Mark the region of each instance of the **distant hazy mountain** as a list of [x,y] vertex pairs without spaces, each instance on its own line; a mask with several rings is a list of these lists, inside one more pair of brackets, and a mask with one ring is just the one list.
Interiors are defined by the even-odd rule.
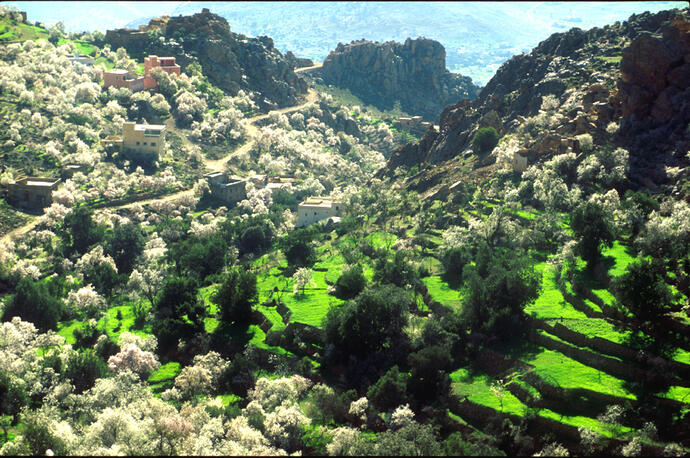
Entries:
[[528,51],[553,33],[564,31],[572,27],[589,28],[626,19],[633,13],[687,7],[687,2],[667,1],[663,2],[94,2],[14,2],[21,10],[28,11],[29,19],[50,23],[62,19],[68,31],[105,29],[146,23],[149,18],[166,13],[174,15],[196,13],[205,7],[227,19],[233,31],[251,36],[267,35],[272,37],[277,48],[283,52],[291,50],[298,56],[320,61],[340,42],[344,43],[363,38],[375,41],[400,41],[421,36],[439,41],[446,48],[448,69],[473,77],[476,83],[485,84],[499,65],[515,54]]

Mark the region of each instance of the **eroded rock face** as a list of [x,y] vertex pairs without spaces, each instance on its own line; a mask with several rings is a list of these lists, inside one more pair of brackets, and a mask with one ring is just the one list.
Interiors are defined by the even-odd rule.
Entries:
[[685,13],[677,13],[660,24],[656,30],[640,31],[623,53],[621,64],[621,78],[618,83],[618,91],[613,101],[619,110],[622,120],[621,132],[629,143],[636,149],[647,152],[644,159],[652,165],[666,159],[659,154],[666,156],[670,153],[683,155],[690,147],[690,139],[686,128],[690,120],[690,21]]
[[440,113],[445,106],[465,98],[474,99],[478,93],[479,88],[472,83],[470,78],[449,72],[445,65],[445,49],[439,42],[429,39],[420,38],[413,40],[408,38],[403,44],[394,42],[381,43],[368,41],[358,41],[345,45],[340,44],[325,60],[320,74],[326,83],[347,88],[364,101],[385,109],[392,108],[395,101],[399,101],[403,110],[414,115],[420,115],[429,121],[436,122]]
[[[162,41],[151,33],[121,29],[106,32],[106,40],[114,50],[121,46],[126,48],[131,55],[139,59],[149,54],[155,54],[163,56],[174,56],[183,69],[193,61],[198,60],[205,74],[212,83],[234,95],[241,89],[259,92],[258,104],[264,108],[271,108],[287,106],[295,104],[299,95],[307,92],[307,84],[294,73],[295,60],[289,61],[274,47],[272,39],[268,37],[249,38],[239,34],[232,33],[227,20],[205,9],[200,13],[189,16],[179,16],[169,18],[163,30],[159,29],[166,40]],[[155,18],[147,27],[152,28]]]

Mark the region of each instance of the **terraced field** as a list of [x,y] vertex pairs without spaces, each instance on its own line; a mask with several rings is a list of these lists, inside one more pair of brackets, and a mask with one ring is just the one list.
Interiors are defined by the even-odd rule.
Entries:
[[[455,393],[468,401],[501,413],[510,414],[521,417],[531,413],[575,428],[584,427],[608,437],[622,437],[632,429],[628,426],[613,427],[596,419],[604,412],[607,405],[637,403],[638,395],[630,390],[633,382],[638,382],[657,369],[647,360],[639,361],[637,348],[629,348],[631,331],[624,329],[604,313],[599,305],[585,298],[572,296],[582,301],[576,308],[569,293],[567,299],[556,285],[554,267],[543,262],[536,266],[542,275],[542,293],[525,311],[534,318],[534,332],[530,339],[535,346],[517,355],[515,362],[507,370],[492,372],[490,366],[456,370],[451,376]],[[679,385],[671,385],[667,391],[657,393],[656,397],[682,403],[690,403],[690,390],[687,386],[690,356],[685,349],[678,349],[665,361]],[[605,255],[614,257],[615,263],[608,273],[612,276],[621,275],[632,259],[621,242],[617,242]],[[593,297],[608,310],[615,300],[609,291],[600,287],[591,291]],[[499,396],[492,387],[500,378],[506,382],[506,390]],[[573,404],[562,402],[572,396]],[[572,294],[572,285],[568,285],[568,292]],[[494,355],[500,359],[506,355]]]

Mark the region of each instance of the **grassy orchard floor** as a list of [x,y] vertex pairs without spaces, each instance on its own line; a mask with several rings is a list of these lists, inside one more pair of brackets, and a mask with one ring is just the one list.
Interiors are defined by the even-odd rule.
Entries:
[[[536,373],[547,383],[564,388],[582,388],[633,400],[636,396],[625,389],[626,381],[575,360],[555,350],[537,346],[534,351],[517,356],[520,360],[533,366]],[[570,329],[590,337],[599,337],[623,345],[628,339],[631,331],[619,329],[606,319],[588,317],[564,299],[556,283],[554,267],[542,261],[534,267],[542,276],[541,293],[537,300],[526,308],[525,313],[553,324],[558,322]],[[490,389],[494,379],[481,371],[461,369],[451,373],[454,392],[459,395],[467,395],[469,400],[496,410],[521,416],[532,411],[543,417],[550,418],[575,427],[584,426],[607,436],[627,432],[629,428],[615,430],[591,417],[562,415],[547,409],[531,409],[508,391],[505,392],[501,410],[501,401]],[[608,274],[615,278],[623,274],[629,263],[635,260],[624,243],[616,241],[612,247],[603,251],[604,256],[610,258],[611,266]],[[690,403],[690,388],[674,386],[659,396]],[[586,284],[605,304],[613,305],[615,299],[611,292],[592,281]],[[449,300],[454,292],[441,282],[432,277],[424,282],[437,287],[435,297]],[[690,362],[690,352],[678,348],[671,359],[686,363]],[[506,383],[517,383],[529,391],[536,392],[534,388],[522,381],[508,375]],[[597,313],[601,311],[597,305],[584,298],[584,303]],[[555,340],[561,340],[543,331],[539,332]],[[575,295],[568,284],[569,291]]]

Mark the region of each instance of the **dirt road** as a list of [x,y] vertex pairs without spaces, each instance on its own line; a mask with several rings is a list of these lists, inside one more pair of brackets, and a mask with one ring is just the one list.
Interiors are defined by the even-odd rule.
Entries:
[[[204,159],[204,164],[208,170],[223,170],[228,160],[235,155],[243,154],[249,151],[252,147],[259,130],[254,123],[267,118],[274,112],[285,114],[300,110],[308,104],[318,100],[318,94],[309,87],[305,102],[296,106],[273,110],[267,114],[256,116],[248,119],[247,133],[248,140],[243,146],[222,158],[215,160]],[[126,204],[100,207],[112,209],[130,208],[136,205],[144,205],[149,204],[155,201],[165,201],[174,200],[185,195],[190,195],[194,192],[191,189],[183,190],[158,198],[136,201]],[[34,216],[30,222],[11,231],[0,238],[0,243],[18,238],[31,230],[38,224],[40,217]],[[189,146],[191,143],[188,139],[185,134],[175,129],[173,119],[169,118],[165,123],[169,130],[175,130],[185,144]],[[305,71],[321,67],[321,62],[311,67],[305,67],[294,70],[296,74]]]

